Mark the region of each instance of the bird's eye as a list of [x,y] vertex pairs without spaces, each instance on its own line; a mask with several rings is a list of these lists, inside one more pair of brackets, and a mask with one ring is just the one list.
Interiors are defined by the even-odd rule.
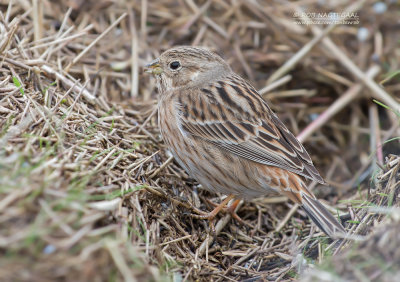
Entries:
[[179,61],[174,61],[169,64],[170,69],[175,70],[176,70],[181,67],[181,65]]

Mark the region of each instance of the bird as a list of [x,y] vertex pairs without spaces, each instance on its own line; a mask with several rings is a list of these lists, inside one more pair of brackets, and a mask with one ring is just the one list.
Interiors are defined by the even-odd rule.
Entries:
[[228,195],[213,211],[204,214],[201,218],[213,219],[231,200],[235,200],[228,209],[232,214],[241,199],[248,200],[258,197],[267,197],[278,193],[286,196],[301,207],[316,225],[331,238],[339,238],[346,233],[344,228],[307,187],[307,180],[317,181],[322,184],[326,184],[315,167],[307,151],[272,110],[268,104],[251,84],[234,72],[223,58],[203,47],[179,46],[165,51],[156,59],[145,65],[145,72],[155,75],[158,92],[158,123],[163,140],[180,166],[207,190]]

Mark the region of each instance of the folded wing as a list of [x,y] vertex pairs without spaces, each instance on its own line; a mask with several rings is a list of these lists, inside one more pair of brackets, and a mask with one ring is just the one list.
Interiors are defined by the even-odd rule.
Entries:
[[184,134],[209,142],[233,154],[252,161],[268,165],[279,167],[324,184],[324,181],[315,168],[310,157],[302,145],[271,110],[254,88],[238,76],[235,75],[224,80],[211,83],[197,93],[190,93],[179,100],[177,105],[180,113],[180,127]]

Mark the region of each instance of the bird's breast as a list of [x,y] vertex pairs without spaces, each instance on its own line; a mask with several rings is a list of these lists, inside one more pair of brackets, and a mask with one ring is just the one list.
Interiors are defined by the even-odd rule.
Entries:
[[165,143],[175,158],[180,164],[184,169],[189,170],[189,166],[186,160],[187,160],[186,153],[193,145],[190,139],[184,136],[179,126],[179,118],[177,109],[175,104],[171,96],[167,95],[160,98],[158,104],[158,119],[160,131],[163,139]]
[[168,102],[168,97],[161,97],[158,103],[158,119],[160,131],[162,136],[164,140],[168,146],[172,144],[174,140],[172,140],[172,136],[178,137],[177,135],[179,132],[178,122],[175,110],[172,103]]

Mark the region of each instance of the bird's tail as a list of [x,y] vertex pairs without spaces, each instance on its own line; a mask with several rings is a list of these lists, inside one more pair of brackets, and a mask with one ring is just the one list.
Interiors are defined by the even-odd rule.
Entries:
[[307,214],[318,227],[331,238],[335,239],[344,237],[346,233],[345,229],[331,213],[315,198],[311,197],[306,194],[302,194],[302,207]]
[[293,187],[290,189],[284,189],[283,194],[287,195],[290,199],[297,203],[302,207],[313,222],[325,233],[332,239],[345,238],[346,232],[344,228],[338,221],[315,197],[306,187],[305,183],[301,181],[299,177],[292,174],[289,176]]

